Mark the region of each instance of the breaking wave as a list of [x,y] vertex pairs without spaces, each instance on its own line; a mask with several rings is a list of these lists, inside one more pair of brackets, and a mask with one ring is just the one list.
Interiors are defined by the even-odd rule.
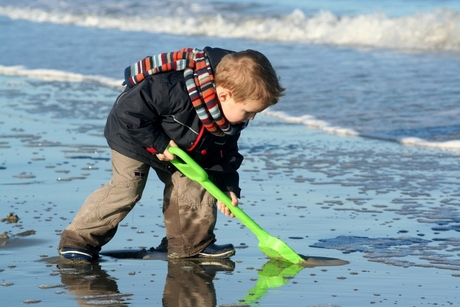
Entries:
[[145,11],[130,11],[123,8],[86,9],[81,7],[61,8],[0,6],[0,15],[15,19],[27,20],[33,22],[41,22],[107,29],[117,29],[125,31],[138,31],[184,35],[194,35],[269,41],[290,42],[309,44],[328,44],[342,46],[348,46],[413,50],[431,50],[460,51],[460,12],[452,9],[437,9],[431,12],[417,13],[408,16],[390,17],[382,13],[378,13],[350,16],[338,16],[328,11],[322,11],[309,15],[298,9],[289,14],[276,16],[270,15],[265,16],[236,13],[220,14],[213,11],[206,11],[193,15],[185,15],[181,10],[164,12],[153,9]]

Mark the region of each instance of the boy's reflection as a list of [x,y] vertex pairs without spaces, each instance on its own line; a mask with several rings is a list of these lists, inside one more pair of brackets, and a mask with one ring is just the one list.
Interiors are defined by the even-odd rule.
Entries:
[[66,285],[68,291],[77,297],[78,306],[92,306],[110,301],[111,306],[128,306],[128,303],[124,301],[124,297],[131,295],[129,294],[120,294],[115,279],[108,275],[106,271],[102,269],[98,263],[90,264],[82,264],[62,263],[58,265],[58,267],[61,274],[61,282]]
[[217,271],[234,271],[235,263],[227,259],[204,261],[193,261],[182,259],[168,260],[168,270],[163,297],[163,307],[192,306],[196,306],[213,307],[217,305],[216,298],[215,289],[212,281],[215,276]]
[[[168,271],[162,301],[164,307],[187,307],[191,306],[214,307],[217,305],[215,289],[213,283],[213,279],[218,271],[233,271],[235,267],[235,263],[229,259],[203,260],[178,259],[168,261]],[[77,296],[79,305],[84,307],[97,305],[102,303],[106,304],[110,301],[110,306],[128,306],[131,302],[125,298],[132,295],[119,293],[118,287],[114,278],[107,274],[98,263],[85,265],[65,264],[58,265],[61,275],[61,282],[67,286],[68,291]]]

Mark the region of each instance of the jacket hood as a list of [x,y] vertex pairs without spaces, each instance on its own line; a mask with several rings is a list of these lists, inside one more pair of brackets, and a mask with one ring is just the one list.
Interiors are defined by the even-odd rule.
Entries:
[[216,48],[210,47],[208,46],[203,49],[206,54],[209,58],[212,69],[215,70],[215,69],[223,57],[228,54],[235,53],[234,51],[224,49],[220,48]]

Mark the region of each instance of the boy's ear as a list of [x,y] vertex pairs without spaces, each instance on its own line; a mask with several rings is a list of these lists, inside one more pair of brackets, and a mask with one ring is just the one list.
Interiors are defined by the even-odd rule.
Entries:
[[228,89],[221,87],[216,87],[216,90],[217,96],[220,102],[224,102],[228,100],[228,99],[232,97],[232,93]]

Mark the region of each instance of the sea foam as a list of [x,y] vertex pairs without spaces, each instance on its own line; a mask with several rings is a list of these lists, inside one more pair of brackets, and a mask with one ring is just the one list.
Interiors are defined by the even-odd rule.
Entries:
[[409,137],[398,138],[390,135],[386,136],[381,134],[364,133],[348,128],[332,125],[326,121],[320,120],[310,115],[304,115],[296,117],[295,116],[291,116],[283,112],[266,110],[263,113],[268,116],[273,117],[285,122],[301,124],[311,128],[320,130],[329,133],[342,136],[356,136],[387,141],[396,142],[402,145],[441,149],[443,150],[456,151],[460,151],[460,140],[454,140],[442,142],[428,141],[421,138]]
[[122,80],[117,80],[110,78],[104,77],[104,76],[86,75],[79,74],[63,71],[48,69],[28,69],[23,66],[4,66],[0,65],[0,75],[19,76],[38,79],[48,81],[56,81],[79,82],[96,82],[102,85],[113,87],[120,87],[121,89]]
[[155,13],[155,10],[131,15],[125,14],[122,8],[108,14],[109,10],[95,11],[81,7],[67,9],[26,8],[11,6],[0,6],[0,15],[6,16],[12,19],[21,19],[33,22],[42,22],[108,29],[117,29],[125,31],[138,31],[184,35],[199,35],[226,38],[237,38],[268,41],[291,42],[307,44],[328,44],[332,45],[410,50],[433,50],[456,51],[460,50],[460,12],[452,9],[436,9],[430,12],[421,12],[406,16],[390,17],[382,13],[363,14],[354,16],[338,16],[327,10],[308,15],[298,8],[288,15],[268,16],[209,13],[192,15],[183,13],[169,14]]

